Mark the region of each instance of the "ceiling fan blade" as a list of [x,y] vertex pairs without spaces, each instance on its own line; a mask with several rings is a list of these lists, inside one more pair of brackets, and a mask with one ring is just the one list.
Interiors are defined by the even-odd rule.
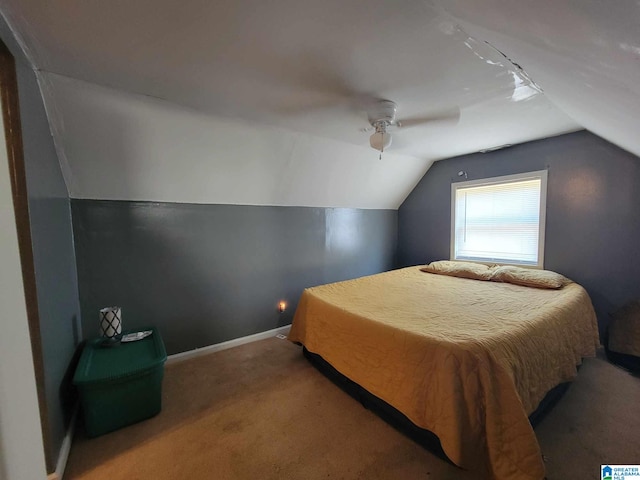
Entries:
[[280,101],[278,105],[274,105],[271,109],[277,114],[285,116],[292,116],[303,115],[315,112],[349,110],[348,104],[348,100],[337,97],[332,98],[328,96],[325,98],[319,98],[316,100],[303,99],[299,100],[294,98]]
[[360,90],[353,84],[340,66],[324,56],[312,53],[305,54],[288,60],[291,64],[285,62],[283,68],[270,67],[275,78],[279,79],[281,84],[288,86],[284,95],[277,97],[278,105],[273,105],[276,112],[283,115],[294,115],[312,113],[317,111],[336,110],[348,111],[352,113],[360,113],[367,110],[371,104],[378,100],[377,96]]
[[354,93],[341,93],[337,91],[331,92],[330,91],[318,93],[311,93],[305,94],[306,98],[292,98],[281,102],[281,105],[273,107],[273,110],[282,115],[303,115],[308,113],[312,113],[332,111],[353,114],[361,116],[362,112],[366,112],[367,108],[376,97],[368,94]]
[[407,128],[426,124],[444,126],[453,126],[458,123],[460,116],[460,107],[455,107],[450,109],[449,109],[430,116],[422,117],[416,117],[397,120],[394,124],[399,128]]

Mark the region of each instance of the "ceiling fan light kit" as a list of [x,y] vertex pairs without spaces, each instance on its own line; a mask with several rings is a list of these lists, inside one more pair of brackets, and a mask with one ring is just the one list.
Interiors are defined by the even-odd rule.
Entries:
[[370,146],[373,148],[382,152],[390,146],[392,142],[392,138],[391,134],[387,132],[387,127],[393,124],[396,114],[397,106],[394,102],[387,100],[379,100],[372,106],[368,113],[368,119],[370,124],[375,128],[375,132],[370,137]]
[[370,136],[370,146],[373,148],[382,152],[390,146],[392,142],[392,138],[391,134],[387,133],[384,128],[379,131],[378,130]]

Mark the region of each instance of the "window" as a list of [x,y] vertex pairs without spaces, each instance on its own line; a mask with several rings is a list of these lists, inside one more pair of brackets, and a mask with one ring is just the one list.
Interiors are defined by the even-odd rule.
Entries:
[[451,259],[533,266],[541,269],[543,265],[547,170],[521,174],[455,183],[452,184],[452,220]]

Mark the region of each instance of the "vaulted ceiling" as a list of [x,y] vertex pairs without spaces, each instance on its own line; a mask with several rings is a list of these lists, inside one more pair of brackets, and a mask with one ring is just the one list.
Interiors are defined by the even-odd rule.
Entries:
[[[227,0],[219,2],[152,0],[97,2],[88,1],[2,0],[2,12],[37,71],[63,172],[71,197],[187,202],[380,208],[397,208],[433,161],[475,151],[547,137],[585,128],[640,156],[640,141],[634,127],[640,115],[640,26],[637,1],[625,0],[611,4],[595,0],[520,1],[490,0],[475,2],[460,0],[391,1]],[[381,156],[368,146],[366,106],[373,97],[395,100],[400,118],[433,117],[459,112],[459,121],[436,122],[397,131],[390,149]]]

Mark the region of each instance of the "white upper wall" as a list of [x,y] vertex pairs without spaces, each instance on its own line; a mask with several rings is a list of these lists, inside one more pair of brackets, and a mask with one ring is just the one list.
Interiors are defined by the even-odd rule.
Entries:
[[40,74],[40,80],[50,118],[54,127],[64,173],[71,196],[76,198],[260,205],[280,205],[376,208],[397,208],[431,164],[428,160],[386,152],[381,162],[374,150],[292,131],[209,115],[164,101],[108,88],[51,74]]
[[[42,0],[4,0],[3,11],[39,74],[67,186],[72,197],[185,202],[396,208],[433,161],[502,145],[519,143],[586,128],[638,155],[640,143],[633,134],[633,121],[640,113],[637,77],[640,51],[635,1],[625,0],[610,8],[595,0],[523,3],[492,0],[478,4],[455,0],[436,0],[419,2],[278,0],[274,2],[243,0],[217,2],[153,0],[130,2],[75,2],[53,3]],[[429,124],[395,132],[392,146],[379,162],[377,152],[369,148],[366,115],[360,102],[373,97],[391,99],[398,104],[398,118],[430,117],[455,108],[461,111],[459,123]]]

